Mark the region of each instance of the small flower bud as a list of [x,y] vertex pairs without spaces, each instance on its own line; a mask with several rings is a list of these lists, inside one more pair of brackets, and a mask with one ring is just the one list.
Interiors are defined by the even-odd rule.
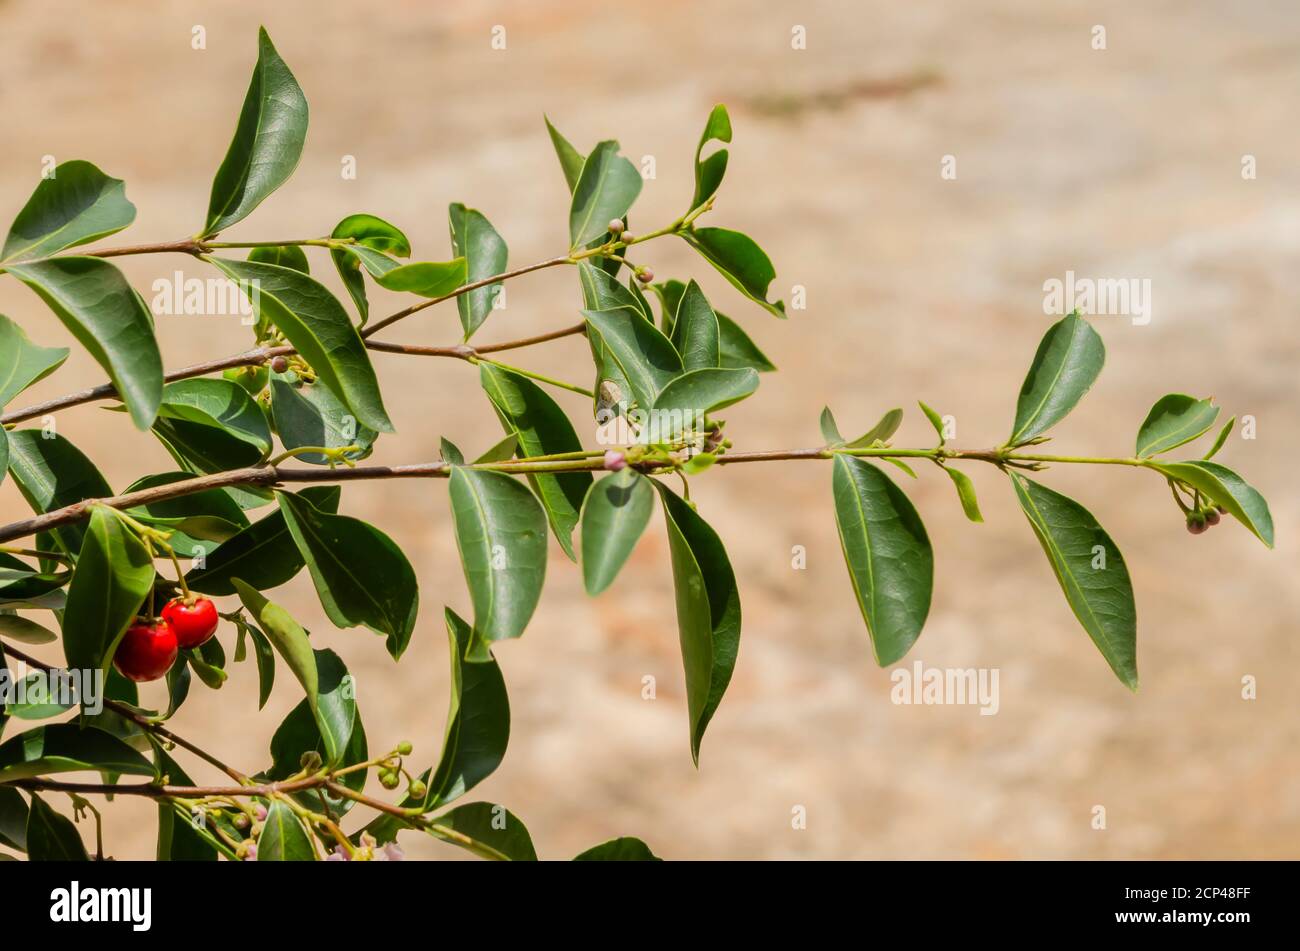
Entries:
[[1199,516],[1196,512],[1188,515],[1186,524],[1188,532],[1194,535],[1198,535],[1204,533],[1207,529],[1207,524],[1203,516]]
[[284,373],[288,368],[289,364],[287,359],[283,356],[277,356],[272,359],[270,366],[272,371],[278,373]]
[[624,233],[625,225],[621,219],[615,218],[610,221],[607,226],[608,231],[617,238],[620,235]]
[[233,819],[233,824],[235,828],[241,831],[247,831],[251,825],[251,821],[247,814],[241,812],[235,815]]
[[1223,506],[1217,506],[1216,508],[1218,513],[1221,515],[1228,513],[1226,508]]
[[382,850],[385,856],[388,861],[401,861],[405,858],[403,849],[394,841],[384,845]]
[[254,808],[254,812],[257,820],[264,821],[268,814],[266,807],[259,802]]
[[397,774],[391,771],[382,771],[379,776],[381,785],[386,789],[392,790],[398,787],[399,781]]
[[636,276],[638,280],[644,284],[647,284],[654,280],[654,275],[653,270],[647,267],[643,267],[637,271]]
[[427,785],[422,781],[416,780],[409,786],[409,792],[412,797],[417,798],[423,798],[427,792]]
[[397,745],[396,752],[400,755],[405,756],[410,755],[413,751],[413,745],[407,741],[403,741]]
[[1204,514],[1205,520],[1208,526],[1212,526],[1216,525],[1220,522],[1221,518],[1219,511],[1216,509],[1209,509]]
[[311,771],[319,769],[322,761],[319,753],[313,751],[309,751],[302,754],[300,758],[300,768],[304,770]]
[[615,450],[609,450],[605,453],[603,465],[605,469],[611,471],[619,471],[626,467],[627,463],[624,455],[621,451]]

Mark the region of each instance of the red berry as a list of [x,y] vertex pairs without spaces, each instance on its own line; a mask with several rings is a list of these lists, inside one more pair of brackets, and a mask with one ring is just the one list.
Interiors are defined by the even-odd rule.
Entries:
[[127,630],[118,646],[114,656],[114,665],[122,675],[135,682],[151,681],[163,677],[172,666],[178,655],[177,637],[172,625],[165,620],[150,622],[138,619]]
[[162,618],[174,628],[177,641],[180,648],[187,649],[197,648],[211,638],[218,625],[218,616],[216,608],[212,601],[206,598],[199,597],[187,604],[183,598],[174,599],[162,609]]

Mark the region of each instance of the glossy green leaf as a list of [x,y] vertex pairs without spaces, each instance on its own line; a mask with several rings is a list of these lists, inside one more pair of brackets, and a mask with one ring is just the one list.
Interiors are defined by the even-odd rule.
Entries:
[[310,274],[310,264],[306,254],[302,247],[297,245],[280,245],[278,246],[260,246],[252,248],[247,257],[248,261],[275,265],[289,268],[305,274]]
[[[237,592],[232,580],[240,577],[259,590],[268,590],[288,582],[304,567],[305,563],[281,512],[277,509],[221,544],[206,555],[204,567],[196,567],[186,574],[187,585],[200,593],[217,596],[233,595]],[[340,495],[339,486],[310,486],[297,493],[321,512],[337,512]]]
[[[353,709],[353,720],[348,724],[336,723],[346,737],[340,753],[331,756],[330,747],[338,742],[338,737],[331,735],[329,739],[322,735],[321,727],[305,699],[295,707],[280,725],[271,740],[272,766],[260,779],[276,781],[286,779],[300,772],[303,753],[315,752],[323,763],[332,763],[334,769],[344,769],[364,763],[370,758],[367,739],[359,711]],[[321,794],[331,810],[336,817],[347,814],[356,804],[355,800],[328,790],[305,790],[294,795],[303,804],[319,812]],[[339,776],[337,782],[355,792],[363,792],[369,769],[356,769]],[[335,712],[341,715],[347,711],[341,708]],[[323,689],[322,700],[329,695]]]
[[677,312],[680,306],[681,299],[685,292],[686,284],[674,278],[663,282],[651,284],[650,287],[659,299],[661,315],[660,326],[665,335],[672,336]]
[[1135,692],[1138,686],[1136,655],[1136,610],[1130,578],[1122,555],[1109,536],[1086,509],[1073,500],[1017,473],[1009,472],[1009,476],[1022,508],[1045,552],[1073,612],[1119,679]]
[[[454,465],[462,465],[466,462],[463,454],[459,447],[443,436],[440,441],[440,459]],[[513,455],[513,448],[510,453]]]
[[39,607],[62,610],[63,605],[57,601],[64,594],[58,589],[67,584],[73,573],[68,570],[55,571],[43,570],[28,564],[6,553],[0,552],[0,606],[10,609],[18,609],[24,607]]
[[581,176],[586,157],[575,148],[554,126],[550,121],[548,117],[544,117],[547,129],[567,184],[569,191],[573,193]]
[[773,372],[777,368],[736,322],[720,312],[715,312],[719,325],[719,355],[720,365],[724,368],[751,368],[759,372]]
[[[517,442],[517,454],[522,458],[582,451],[582,446],[566,414],[550,396],[532,381],[514,372],[486,363],[480,363],[480,383],[494,407],[508,436],[513,435]],[[544,507],[557,540],[568,557],[573,560],[572,533],[579,521],[579,512],[592,479],[590,472],[528,474],[528,480]]]
[[37,727],[11,737],[0,745],[0,782],[64,772],[100,771],[126,775],[154,776],[153,767],[146,759],[120,739],[103,730],[91,727],[81,728],[74,721]]
[[[213,549],[212,541],[223,542],[249,526],[249,520],[230,492],[220,489],[212,489],[128,509],[127,514],[156,526],[164,526],[173,532],[168,541],[180,555],[196,555],[200,549],[205,553]],[[127,488],[126,493],[172,484],[194,478],[190,472],[167,472],[143,477]]]
[[73,821],[52,809],[39,795],[32,794],[25,836],[27,850],[30,861],[89,861],[90,857]]
[[[157,861],[217,861],[219,851],[229,856],[234,855],[228,846],[223,846],[206,828],[206,823],[212,821],[210,812],[204,814],[204,826],[196,827],[192,814],[183,814],[178,804],[159,802],[157,809],[159,825],[156,853]],[[157,770],[173,785],[193,785],[193,780],[175,760],[155,744],[154,753]]]
[[933,584],[933,551],[922,521],[906,495],[878,468],[860,459],[836,453],[833,464],[833,490],[837,524],[843,552],[862,615],[870,633],[875,657],[882,667],[899,661],[919,637],[930,607]]
[[980,511],[974,485],[971,479],[962,471],[945,466],[944,470],[950,477],[956,489],[965,515],[972,522],[980,523],[984,521]]
[[616,141],[603,141],[598,144],[587,157],[573,191],[570,213],[570,248],[577,249],[606,233],[608,222],[626,214],[640,193],[643,182],[639,170],[627,159],[618,155],[619,146]]
[[233,583],[243,605],[259,628],[264,632],[302,687],[311,708],[316,713],[320,682],[316,657],[304,629],[283,607],[270,601],[239,578],[234,578]]
[[923,402],[918,401],[918,404],[924,414],[935,430],[939,440],[938,446],[943,447],[946,442],[943,420],[936,411]]
[[716,194],[724,176],[729,157],[728,149],[718,148],[706,158],[701,157],[704,149],[712,141],[730,143],[732,139],[732,129],[726,106],[718,103],[711,111],[698,145],[695,156],[695,190],[690,210],[698,208]]
[[1044,433],[1068,414],[1093,385],[1104,364],[1105,348],[1101,338],[1086,320],[1073,313],[1053,325],[1046,333],[1040,344],[1020,392],[1013,431],[1007,445],[1020,445]]
[[7,405],[17,394],[50,374],[60,367],[67,358],[70,351],[63,347],[47,348],[33,344],[19,325],[4,315],[0,315],[0,407]]
[[1271,549],[1274,543],[1274,530],[1272,518],[1267,502],[1261,494],[1231,469],[1218,463],[1203,460],[1176,462],[1151,462],[1150,466],[1165,475],[1191,486],[1215,504],[1224,508]]
[[679,636],[686,682],[692,758],[698,767],[700,743],[730,681],[737,657],[741,627],[741,607],[734,575],[724,547],[716,532],[683,500],[656,481],[663,506],[671,556]]
[[89,670],[106,669],[126,628],[132,623],[154,582],[155,573],[150,553],[141,540],[125,526],[115,513],[98,506],[92,512],[68,594],[67,606],[62,621],[64,647],[69,666]]
[[759,386],[759,374],[751,369],[704,368],[689,371],[668,383],[655,398],[653,405],[658,414],[678,411],[696,415],[696,429],[701,429],[699,416],[730,406],[752,395]]
[[0,252],[0,260],[5,262],[43,257],[111,235],[128,227],[135,219],[136,209],[125,197],[125,182],[106,175],[92,163],[76,160],[57,165],[51,175],[43,178],[15,220]]
[[43,671],[35,671],[20,680],[21,686],[14,683],[15,699],[4,707],[8,716],[24,720],[38,720],[47,719],[61,714],[77,705],[75,681],[68,681],[66,689]]
[[[625,311],[639,319],[643,317],[638,303],[631,293],[608,274],[587,260],[581,260],[577,266],[585,309],[600,311]],[[596,369],[597,413],[603,408],[617,415],[623,410],[617,404],[623,400],[632,400],[632,391],[625,374],[599,334],[586,333]],[[617,390],[617,398],[605,401],[603,395],[612,387]],[[602,406],[602,401],[611,404]]]
[[748,236],[743,233],[720,228],[697,228],[684,233],[682,237],[703,257],[743,294],[776,316],[782,318],[786,316],[782,301],[769,302],[767,296],[771,283],[775,278],[775,269],[765,252]]
[[359,519],[321,511],[301,496],[277,491],[277,500],[290,532],[308,568],[327,616],[338,627],[364,626],[386,636],[388,652],[398,660],[411,639],[418,609],[418,589],[415,573],[399,547],[383,532]]
[[163,367],[150,312],[119,270],[112,263],[97,257],[66,256],[20,265],[7,265],[7,270],[39,295],[76,339],[104,369],[126,405],[137,428],[147,430],[152,423],[162,397]]
[[476,802],[463,805],[437,817],[429,831],[434,837],[464,849],[482,858],[495,861],[537,861],[536,851],[527,828],[520,819],[502,806],[485,802]]
[[[482,213],[458,203],[449,206],[449,222],[453,254],[466,260],[466,283],[476,282],[506,271],[508,252],[506,243]],[[481,326],[493,307],[502,285],[497,282],[465,293],[456,298],[466,341]]]
[[826,406],[822,410],[819,421],[819,425],[822,437],[825,441],[827,446],[838,446],[844,444],[844,439],[840,432],[836,421],[830,407]]
[[524,484],[503,473],[455,467],[451,472],[449,492],[458,547],[474,610],[474,638],[465,659],[477,662],[489,660],[491,642],[521,636],[540,599],[546,569],[546,515],[541,505]]
[[273,738],[271,744],[274,765],[267,777],[274,780],[285,779],[299,771],[301,754],[310,751],[319,752],[326,767],[340,767],[351,764],[345,762],[358,718],[353,680],[340,658],[330,649],[314,651],[318,690],[315,704],[306,698],[291,712]]
[[29,813],[29,807],[17,789],[6,786],[0,786],[0,845],[22,852],[26,852],[26,829]]
[[259,683],[258,709],[263,709],[272,692],[275,678],[275,655],[269,639],[256,625],[248,624],[248,636],[253,645]]
[[57,639],[57,635],[46,628],[26,618],[16,615],[0,615],[0,637],[10,640],[31,645],[38,645],[52,642]]
[[1136,453],[1139,458],[1146,458],[1172,450],[1197,438],[1209,430],[1219,415],[1219,407],[1213,405],[1212,399],[1197,399],[1188,395],[1175,393],[1164,396],[1154,404],[1139,430],[1136,442]]
[[850,448],[869,448],[878,441],[886,442],[894,435],[901,424],[903,417],[903,411],[899,408],[894,408],[884,414],[879,422],[864,434],[846,445]]
[[[348,459],[357,460],[367,458],[378,435],[374,430],[359,423],[328,387],[315,384],[296,384],[285,376],[277,375],[271,379],[271,408],[277,432],[285,450],[307,447],[340,448],[357,445],[357,451],[344,454]],[[329,458],[319,453],[302,453],[294,457],[300,462],[318,465],[329,464]]]
[[310,277],[288,268],[226,259],[207,259],[236,281],[253,302],[258,314],[278,328],[315,371],[320,381],[330,388],[360,423],[380,432],[392,432],[392,426],[384,409],[377,378],[363,341],[341,305],[326,288]]
[[684,369],[688,371],[704,368],[715,368],[720,366],[720,332],[718,318],[697,283],[693,279],[687,286],[681,298],[673,325],[671,341],[680,355]]
[[630,388],[630,394],[643,409],[653,406],[658,392],[683,373],[681,358],[668,338],[650,323],[641,318],[636,310],[619,309],[602,311],[582,310],[588,325],[588,339],[599,338]]
[[[106,498],[114,493],[93,463],[68,440],[56,434],[47,439],[40,430],[16,430],[8,432],[9,448],[9,471],[24,498],[36,513],[40,514],[92,498]],[[79,522],[53,529],[53,537],[64,552],[75,555],[80,549],[86,529],[85,524]]]
[[[475,465],[504,461],[513,457],[518,447],[519,438],[517,433],[511,432],[485,451],[473,461]],[[463,464],[462,459],[455,464]]]
[[288,804],[282,801],[272,801],[258,842],[257,861],[316,861],[316,855],[309,834]]
[[183,466],[198,472],[210,473],[256,465],[265,460],[272,447],[272,437],[264,412],[243,387],[224,379],[194,378],[166,384],[153,431]]
[[214,178],[206,224],[199,238],[211,237],[246,217],[266,198],[291,177],[300,160],[308,125],[308,105],[299,85],[273,45],[264,28],[259,33],[259,55],[230,147]]
[[[414,262],[379,272],[371,270],[372,277],[382,287],[399,293],[410,293],[429,298],[442,298],[466,283],[466,261],[462,256],[449,261],[443,262]],[[361,261],[370,269],[374,254],[365,256]]]
[[[386,254],[401,257],[410,257],[411,247],[404,233],[388,222],[375,216],[366,214],[355,214],[342,219],[330,236],[337,239],[350,239],[360,246]],[[331,248],[331,258],[358,311],[363,326],[368,320],[369,308],[364,279],[361,273],[361,261],[357,255],[338,248]]]
[[585,851],[576,856],[573,861],[661,861],[642,840],[634,837],[620,837],[603,843]]
[[1235,425],[1236,416],[1230,418],[1226,424],[1221,429],[1214,443],[1206,454],[1202,458],[1206,460],[1212,459],[1224,446]]
[[593,484],[587,494],[581,509],[582,570],[587,594],[595,596],[609,587],[628,558],[649,521],[654,507],[654,494],[651,481],[630,467],[606,476]]

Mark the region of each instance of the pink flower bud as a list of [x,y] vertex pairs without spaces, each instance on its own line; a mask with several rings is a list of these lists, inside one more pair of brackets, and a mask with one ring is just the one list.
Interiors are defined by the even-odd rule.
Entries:
[[623,452],[615,450],[609,450],[605,453],[604,460],[604,468],[610,471],[619,471],[626,467],[627,463]]
[[383,848],[383,852],[388,861],[402,861],[405,857],[403,849],[394,841],[386,844]]
[[264,821],[267,817],[267,809],[260,803],[255,806],[255,814],[258,821]]

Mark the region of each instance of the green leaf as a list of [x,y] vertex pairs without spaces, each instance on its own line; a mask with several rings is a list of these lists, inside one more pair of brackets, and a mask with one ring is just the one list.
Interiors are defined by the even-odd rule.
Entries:
[[270,806],[258,844],[257,861],[316,861],[316,854],[308,833],[289,805],[282,801],[273,801]]
[[[410,257],[411,247],[404,233],[388,222],[375,216],[366,214],[355,214],[342,219],[330,236],[336,239],[351,239],[359,246],[400,257]],[[369,309],[364,279],[361,274],[361,260],[357,255],[338,248],[331,248],[331,258],[358,311],[363,326],[368,321]]]
[[187,655],[179,654],[166,676],[166,682],[168,690],[168,706],[163,716],[164,720],[171,719],[188,698],[192,680],[191,670]]
[[877,441],[886,442],[893,436],[901,424],[903,417],[903,411],[899,408],[894,408],[884,414],[879,422],[863,435],[847,444],[849,448],[867,448],[871,446]]
[[89,861],[90,857],[72,820],[53,810],[39,796],[32,794],[25,836],[30,861]]
[[550,121],[548,117],[544,117],[545,123],[571,195],[574,191],[580,178],[586,158],[582,153],[578,152]]
[[0,254],[0,260],[7,262],[48,256],[68,248],[85,244],[125,229],[133,222],[137,209],[126,199],[124,181],[109,177],[90,162],[77,160],[59,164],[49,177],[43,178],[13,223]]
[[[585,309],[603,311],[624,310],[638,319],[644,318],[639,305],[629,291],[601,269],[584,259],[578,262],[578,271]],[[596,409],[598,414],[602,408],[602,392],[608,388],[606,384],[616,388],[621,397],[610,402],[617,404],[620,400],[630,398],[631,387],[623,371],[599,334],[586,333],[596,368],[596,384],[594,388],[597,392]],[[621,412],[621,407],[614,405],[605,408],[616,413]]]
[[152,317],[143,302],[118,269],[107,261],[96,257],[68,256],[20,265],[7,265],[7,270],[39,295],[65,326],[107,373],[112,383],[129,410],[136,427],[144,431],[151,425],[161,400],[163,384],[162,360],[154,333]]
[[674,278],[660,283],[650,284],[651,289],[659,299],[661,313],[660,326],[665,334],[671,336],[673,332],[677,312],[680,306],[681,299],[685,292],[686,284]]
[[537,861],[536,851],[527,828],[518,817],[501,806],[485,802],[476,802],[463,805],[435,818],[435,825],[429,828],[430,834],[443,841],[460,847],[482,858],[497,861]]
[[589,595],[597,595],[609,587],[628,558],[649,521],[654,505],[654,495],[650,481],[630,467],[606,476],[592,485],[587,494],[581,510],[582,565],[585,588]]
[[364,626],[387,637],[387,649],[394,659],[400,658],[411,638],[418,609],[418,588],[415,573],[399,547],[387,535],[362,520],[321,511],[300,496],[277,491],[276,497],[290,532],[308,568],[327,616],[338,627]]
[[63,610],[63,605],[59,600],[64,593],[58,590],[72,578],[72,571],[45,572],[39,570],[6,553],[0,552],[0,606],[11,610],[25,607]]
[[[127,514],[153,525],[164,526],[173,531],[168,543],[181,554],[197,555],[200,548],[205,553],[211,549],[213,540],[223,542],[249,526],[248,518],[232,495],[223,489],[212,489],[128,509]],[[126,493],[172,484],[194,478],[191,472],[166,472],[143,477],[127,488]]]
[[[268,590],[288,582],[304,567],[305,563],[289,530],[282,512],[277,509],[221,544],[206,556],[204,567],[196,567],[186,574],[187,585],[200,593],[217,596],[233,595],[237,592],[232,579],[243,579],[258,590]],[[340,491],[339,486],[310,486],[297,494],[322,512],[336,512],[339,503]]]
[[[473,461],[475,465],[504,461],[513,457],[519,444],[519,438],[517,433],[511,432],[485,451]],[[463,458],[453,464],[463,464]]]
[[247,257],[249,261],[286,267],[310,275],[310,263],[302,247],[297,245],[281,245],[279,246],[260,246],[252,248]]
[[743,294],[777,317],[786,318],[782,301],[769,302],[767,297],[770,285],[775,278],[775,269],[765,252],[748,236],[743,233],[720,228],[698,228],[683,233],[681,237]]
[[362,249],[349,249],[353,254],[358,254],[377,284],[389,290],[404,293],[411,293],[428,298],[442,298],[466,283],[466,261],[461,256],[446,262],[418,262],[390,267],[376,267],[377,252],[366,252]]
[[31,343],[23,329],[17,323],[0,314],[0,407],[7,405],[17,394],[50,374],[60,367],[70,354],[68,348],[44,348]]
[[687,286],[677,308],[672,330],[671,342],[680,355],[684,369],[688,371],[703,368],[717,368],[720,364],[720,332],[718,318],[697,283],[693,279]]
[[17,789],[5,786],[0,788],[0,844],[18,851],[26,852],[26,829],[29,813],[29,808]]
[[167,384],[163,391],[163,398],[152,430],[183,466],[198,472],[212,473],[256,465],[266,459],[272,447],[272,437],[264,412],[243,387],[224,379],[194,378]]
[[484,663],[466,663],[464,659],[472,648],[475,633],[470,625],[448,608],[445,615],[451,658],[451,699],[441,757],[427,784],[426,811],[461,797],[496,770],[505,755],[510,731],[510,711],[506,689],[499,666],[491,656]]
[[[476,282],[506,271],[508,250],[505,242],[482,213],[459,203],[449,205],[449,221],[453,254],[466,260],[466,283]],[[464,293],[456,299],[466,341],[481,326],[493,307],[502,285],[495,283]]]
[[1213,445],[1203,458],[1203,460],[1208,460],[1213,458],[1222,449],[1233,429],[1235,425],[1236,416],[1230,418],[1220,431]]
[[14,685],[15,696],[22,696],[22,701],[16,700],[7,704],[4,713],[17,719],[30,720],[49,719],[75,707],[77,703],[75,682],[67,681],[67,694],[53,682],[51,677],[42,671],[34,671],[21,680],[22,686]]
[[900,660],[919,637],[930,607],[933,584],[933,551],[922,521],[906,495],[878,468],[860,459],[836,453],[833,464],[833,489],[837,523],[842,549],[862,615],[870,633],[877,664],[885,667]]
[[1151,467],[1167,476],[1191,486],[1215,504],[1224,508],[1271,549],[1274,543],[1274,531],[1272,518],[1267,502],[1261,494],[1231,469],[1218,463],[1202,460],[1174,462],[1150,462]]
[[52,642],[57,640],[57,634],[26,618],[16,615],[0,615],[0,637],[31,645],[38,645]]
[[620,837],[598,845],[579,854],[573,861],[661,861],[642,840],[634,837]]
[[686,682],[692,758],[698,767],[700,743],[730,681],[737,657],[741,627],[741,606],[733,572],[723,544],[711,527],[686,502],[656,481],[663,506],[672,562],[678,626]]
[[92,670],[107,668],[126,629],[133,621],[154,582],[155,572],[149,551],[138,537],[124,526],[117,514],[98,505],[92,512],[68,594],[67,606],[62,621],[65,653],[70,667]]
[[717,149],[705,159],[700,159],[706,145],[712,141],[727,143],[732,142],[732,129],[726,106],[718,103],[711,112],[697,147],[695,158],[695,190],[690,211],[698,208],[715,195],[723,179],[729,158],[728,150],[724,148]]
[[[312,384],[296,385],[285,376],[275,375],[271,381],[271,408],[277,432],[285,450],[307,447],[341,448],[356,445],[359,450],[344,454],[345,458],[359,460],[369,456],[378,433],[359,423],[328,387]],[[318,465],[329,464],[329,458],[319,453],[302,453],[295,457],[300,462]]]
[[[316,700],[304,699],[283,722],[270,743],[274,765],[267,775],[270,780],[283,780],[300,771],[300,754],[310,751],[319,752],[325,767],[338,768],[351,764],[345,762],[349,752],[359,752],[348,748],[358,721],[353,680],[342,661],[332,650],[314,650],[318,688]],[[355,762],[364,762],[364,757]]]
[[[440,441],[440,455],[441,459],[453,465],[463,465],[465,462],[464,456],[459,447],[444,437]],[[509,454],[513,456],[513,448]]]
[[255,660],[257,666],[259,683],[259,695],[258,706],[259,710],[263,709],[272,692],[275,678],[275,656],[269,639],[256,625],[248,624],[247,628],[249,637],[253,644]]
[[681,358],[668,338],[650,323],[641,318],[637,310],[582,310],[588,325],[588,337],[599,339],[630,388],[631,394],[642,408],[652,407],[658,392],[683,373]]
[[944,471],[949,475],[956,489],[965,515],[972,522],[980,523],[984,521],[980,511],[974,485],[971,479],[962,471],[944,466]]
[[934,428],[939,438],[938,447],[944,446],[946,442],[943,421],[939,414],[933,409],[923,402],[918,401],[919,406],[926,417]]
[[1140,428],[1136,443],[1136,453],[1139,458],[1145,458],[1169,451],[1193,440],[1204,434],[1214,423],[1220,412],[1219,407],[1214,406],[1211,399],[1197,399],[1188,395],[1175,393],[1164,396],[1154,404]]
[[100,771],[126,775],[154,776],[153,767],[146,759],[120,739],[103,730],[89,727],[83,729],[73,722],[36,727],[14,736],[0,745],[0,783],[61,772]]
[[1136,611],[1130,578],[1122,555],[1109,536],[1086,509],[1073,500],[1017,473],[1008,472],[1022,508],[1045,552],[1073,612],[1119,679],[1135,692],[1138,686],[1136,655]]
[[[88,499],[110,497],[113,492],[93,463],[68,440],[56,434],[47,439],[39,430],[17,430],[8,432],[9,450],[9,471],[24,498],[36,513],[44,513]],[[80,550],[86,529],[85,523],[77,522],[54,529],[53,538],[65,553],[75,554]]]
[[753,394],[759,386],[759,374],[752,369],[703,368],[687,372],[667,384],[655,398],[653,405],[657,415],[657,425],[664,427],[664,414],[682,412],[684,420],[689,415],[696,430],[702,428],[702,416],[734,404]]
[[[521,375],[487,363],[480,363],[481,385],[494,407],[508,436],[513,435],[517,441],[517,454],[522,458],[582,451],[582,446],[567,416],[554,400],[536,384]],[[579,520],[579,511],[592,480],[590,472],[528,474],[528,480],[544,507],[557,540],[567,556],[573,560],[572,533]]]
[[308,106],[301,89],[287,66],[278,54],[265,30],[259,31],[259,55],[230,147],[214,179],[206,224],[199,238],[209,238],[244,218],[291,176],[300,159],[308,126]]
[[[367,762],[370,758],[367,739],[359,711],[354,710],[354,718],[345,728],[346,741],[341,753],[331,760],[329,746],[308,703],[305,699],[297,705],[283,721],[271,740],[273,765],[260,779],[275,781],[284,780],[300,772],[303,753],[316,752],[324,763],[333,763],[333,768],[341,770]],[[323,795],[331,811],[337,816],[345,815],[356,804],[355,800],[328,790],[314,789],[294,793],[296,800],[316,811],[321,805],[319,796]],[[369,769],[356,769],[338,777],[337,782],[355,792],[363,791]],[[329,743],[336,743],[338,738],[330,738]]]
[[1105,357],[1105,347],[1100,337],[1086,321],[1073,312],[1052,326],[1041,341],[1019,395],[1014,428],[1007,445],[1020,445],[1044,433],[1068,414],[1091,387],[1101,371]]
[[619,144],[613,140],[600,142],[587,157],[573,191],[570,213],[570,247],[575,250],[606,233],[609,222],[626,214],[640,193],[643,182],[639,171],[629,160],[618,155]]
[[830,407],[824,407],[820,416],[819,424],[822,437],[826,442],[826,446],[836,446],[843,445],[844,441]]
[[240,283],[241,290],[250,298],[259,314],[280,330],[314,370],[321,382],[330,388],[361,424],[380,432],[391,432],[393,428],[384,409],[377,378],[362,339],[341,305],[324,286],[300,272],[273,265],[214,258],[206,259]]
[[474,608],[474,639],[465,659],[478,663],[489,659],[491,642],[521,636],[540,598],[546,567],[546,514],[527,487],[504,473],[455,467],[450,476],[450,498],[458,548]]
[[[157,807],[159,826],[156,855],[157,861],[215,861],[218,857],[218,842],[205,827],[202,831],[180,811],[183,807],[169,802],[159,802]],[[159,772],[173,785],[192,785],[193,781],[180,765],[159,746],[154,745],[155,761]],[[220,849],[224,854],[232,855],[229,847],[223,844]],[[205,813],[205,820],[212,821],[210,815]]]
[[234,578],[233,583],[243,605],[286,663],[302,687],[315,716],[317,709],[317,699],[320,688],[320,678],[315,654],[302,627],[283,607],[270,601],[239,578]]
[[751,368],[759,372],[773,372],[777,368],[734,320],[719,312],[715,312],[720,329],[719,350],[720,365],[725,368]]

